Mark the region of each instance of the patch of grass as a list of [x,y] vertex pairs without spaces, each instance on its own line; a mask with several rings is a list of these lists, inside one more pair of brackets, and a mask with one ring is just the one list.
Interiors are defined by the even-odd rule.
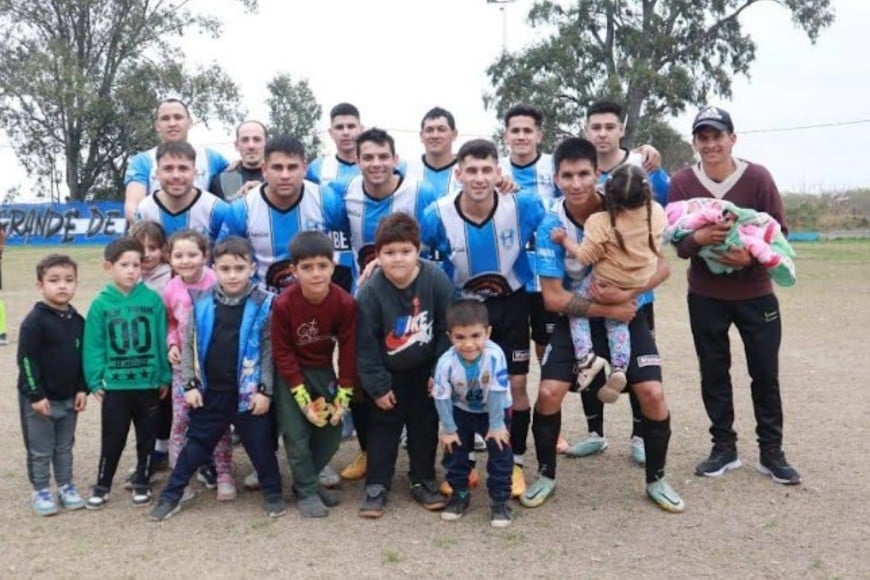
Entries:
[[526,539],[525,534],[519,531],[504,531],[502,532],[498,532],[493,535],[501,540],[508,546],[516,546],[525,543]]
[[385,564],[393,564],[401,562],[403,558],[401,554],[397,549],[388,548],[383,550],[382,557],[382,562]]
[[447,538],[441,538],[435,539],[433,543],[438,547],[443,549],[447,549],[457,544],[459,542],[454,538],[449,537]]
[[870,239],[858,239],[856,240],[833,240],[814,243],[795,243],[793,246],[798,256],[798,261],[817,261],[852,262],[859,261],[863,263],[870,252]]

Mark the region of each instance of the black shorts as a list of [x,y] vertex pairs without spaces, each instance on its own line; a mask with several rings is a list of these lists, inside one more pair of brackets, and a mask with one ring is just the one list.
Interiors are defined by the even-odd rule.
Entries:
[[530,347],[528,294],[521,289],[507,296],[487,298],[484,302],[487,308],[492,332],[491,339],[503,349],[506,358],[509,375],[526,375],[529,371]]
[[[629,325],[631,340],[631,356],[627,374],[628,385],[649,381],[661,381],[662,377],[660,357],[642,308]],[[558,319],[543,358],[541,376],[541,380],[553,380],[575,384],[577,372],[576,362],[567,315]],[[609,359],[610,355],[603,319],[591,319],[591,327],[594,350],[596,354]],[[589,387],[594,390],[600,387],[605,379],[603,371]]]
[[647,322],[648,327],[654,338],[655,336],[655,328],[654,307],[654,302],[649,302],[645,304],[645,305],[638,309],[645,317]]
[[543,296],[541,292],[528,293],[529,311],[530,312],[529,321],[531,328],[531,338],[537,345],[546,346],[548,343],[556,321],[559,317],[559,314],[547,311],[544,306]]

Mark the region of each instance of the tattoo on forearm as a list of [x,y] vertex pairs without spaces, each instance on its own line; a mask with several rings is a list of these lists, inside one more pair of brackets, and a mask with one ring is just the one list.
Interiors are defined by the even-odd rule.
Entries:
[[589,308],[591,304],[591,301],[575,294],[565,307],[564,310],[565,314],[578,317],[587,317]]

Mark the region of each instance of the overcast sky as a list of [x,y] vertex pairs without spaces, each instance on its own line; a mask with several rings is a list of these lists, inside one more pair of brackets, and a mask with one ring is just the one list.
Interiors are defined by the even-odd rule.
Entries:
[[[334,103],[347,100],[361,108],[363,124],[391,129],[397,139],[400,157],[414,156],[422,151],[416,134],[422,114],[436,104],[454,112],[462,137],[489,136],[498,123],[492,112],[484,110],[481,97],[487,86],[486,68],[501,50],[504,37],[509,50],[517,50],[536,37],[524,21],[533,0],[518,0],[501,8],[481,0],[394,0],[289,2],[261,0],[258,12],[249,15],[231,0],[196,0],[225,21],[225,32],[220,40],[189,36],[183,44],[191,61],[202,63],[218,60],[241,87],[248,116],[265,120],[266,82],[278,72],[308,79],[326,114]],[[738,136],[736,155],[767,165],[783,191],[818,191],[870,186],[870,60],[866,56],[867,36],[870,29],[870,2],[863,0],[832,0],[838,15],[833,27],[823,30],[815,47],[792,23],[787,11],[768,1],[746,11],[741,21],[759,44],[750,79],[736,78],[730,101],[713,101],[731,112]],[[27,185],[25,176],[8,145],[0,147],[0,193],[15,184]],[[232,156],[231,129],[197,127],[192,133],[192,141],[212,145]],[[693,111],[669,122],[688,138]],[[786,128],[840,123],[844,125],[790,130]]]

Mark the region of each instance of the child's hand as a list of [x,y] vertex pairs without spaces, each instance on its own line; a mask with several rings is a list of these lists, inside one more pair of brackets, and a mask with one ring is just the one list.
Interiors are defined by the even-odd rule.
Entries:
[[324,427],[328,421],[328,416],[330,411],[329,407],[322,396],[317,399],[312,401],[310,394],[303,383],[291,389],[295,400],[301,411],[308,421],[317,427]]
[[202,395],[199,389],[194,388],[194,389],[187,390],[184,394],[185,403],[187,404],[189,408],[194,409],[200,408],[203,406],[203,402]]
[[556,228],[551,231],[550,237],[552,242],[562,245],[565,241],[567,237],[566,231],[562,228]]
[[433,393],[435,385],[434,379],[435,378],[431,377],[428,379],[427,386],[427,395],[431,398],[433,395]]
[[74,412],[81,412],[86,409],[87,401],[87,394],[83,392],[78,392],[75,397],[74,406]]
[[97,401],[102,402],[104,395],[104,390],[102,389],[98,389],[92,393],[94,397]]
[[49,400],[46,398],[44,398],[39,401],[30,403],[34,412],[46,416],[50,416],[51,412],[51,408]]
[[445,453],[452,453],[455,446],[461,447],[461,442],[459,438],[457,433],[447,434],[449,433],[442,433],[440,436],[440,442],[441,446]]
[[392,411],[396,404],[396,398],[394,392],[391,390],[384,395],[374,400],[376,404],[382,411]]
[[335,426],[339,424],[347,412],[352,397],[353,391],[351,387],[339,387],[336,395],[329,407],[330,417],[329,421],[331,425]]
[[168,354],[168,360],[173,367],[178,367],[181,363],[181,353],[180,349],[177,345],[173,345],[169,347]]
[[380,268],[380,262],[377,257],[369,262],[358,277],[357,284],[360,288],[374,273],[376,269]]
[[494,430],[489,430],[485,436],[485,440],[493,440],[501,451],[505,446],[510,446],[510,436],[508,430],[505,428]]
[[162,386],[158,388],[158,394],[159,400],[163,400],[168,396],[169,392],[169,386]]
[[271,402],[271,399],[267,396],[261,393],[256,393],[252,399],[250,411],[252,415],[259,416],[268,413]]

